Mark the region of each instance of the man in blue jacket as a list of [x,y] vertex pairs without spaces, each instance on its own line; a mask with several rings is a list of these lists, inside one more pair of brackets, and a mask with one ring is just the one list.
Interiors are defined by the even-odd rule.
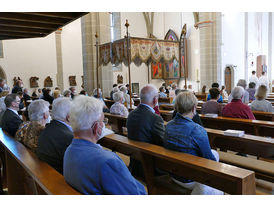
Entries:
[[70,115],[70,122],[74,133],[74,137],[72,142],[65,152],[64,161],[64,176],[66,181],[72,186],[82,193],[87,194],[134,195],[142,195],[146,194],[145,187],[133,177],[124,163],[115,153],[105,150],[99,145],[97,143],[103,132],[105,126],[103,122],[104,117],[102,110],[104,105],[101,101],[92,97],[82,96],[80,95],[73,100]]

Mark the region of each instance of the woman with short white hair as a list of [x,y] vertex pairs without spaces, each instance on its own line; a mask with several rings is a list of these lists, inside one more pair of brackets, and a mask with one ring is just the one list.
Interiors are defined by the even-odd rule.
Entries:
[[124,93],[120,91],[113,93],[113,98],[115,102],[111,107],[110,109],[110,113],[113,114],[120,115],[126,117],[128,116],[128,109],[124,106],[123,102],[124,104]]
[[[122,86],[120,89],[120,91],[122,91],[124,95],[125,102],[128,109],[130,106],[130,97],[128,93],[127,95],[127,87],[126,86]],[[132,98],[131,100],[133,108],[134,106],[134,102]]]
[[64,90],[63,92],[63,96],[66,97],[72,98],[71,97],[71,91],[69,90]]
[[[186,91],[178,94],[175,101],[175,106],[177,113],[173,120],[169,121],[166,127],[164,139],[164,146],[165,148],[201,157],[215,161],[219,161],[219,157],[217,151],[211,150],[209,142],[207,133],[203,127],[198,124],[193,122],[192,119],[196,112],[196,108],[198,103],[197,99],[193,93],[188,91]],[[185,178],[172,175],[175,182],[184,187],[192,190],[191,194],[197,195],[206,194],[223,194],[223,192],[205,185],[189,180]]]
[[255,96],[256,96],[256,100],[254,100],[251,104],[251,110],[255,111],[272,112],[273,112],[273,108],[271,102],[270,102],[265,99],[267,95],[267,87],[264,85],[260,85]]
[[28,114],[30,121],[22,123],[19,128],[15,135],[15,139],[19,141],[34,152],[35,154],[38,144],[38,138],[42,130],[44,129],[48,119],[50,117],[49,110],[49,102],[45,101],[46,100],[39,99],[39,100],[32,101],[28,107]]
[[66,150],[64,157],[64,178],[69,184],[83,194],[96,194],[123,195],[121,194],[129,195],[146,194],[144,186],[133,178],[123,161],[113,152],[103,149],[97,142],[103,134],[104,126],[103,119],[104,121],[104,114],[102,113],[103,103],[99,100],[93,97],[79,96],[73,100],[70,115],[70,120],[74,133],[74,137],[71,144]]

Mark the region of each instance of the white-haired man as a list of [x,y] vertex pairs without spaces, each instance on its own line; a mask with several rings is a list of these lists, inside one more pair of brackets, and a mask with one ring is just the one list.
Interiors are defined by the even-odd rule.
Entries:
[[[146,142],[153,144],[159,145],[163,145],[164,130],[164,122],[161,116],[156,114],[153,108],[157,105],[158,101],[158,92],[156,87],[152,84],[148,84],[141,89],[140,96],[141,101],[139,106],[129,114],[127,121],[128,138],[139,141]],[[131,159],[129,167],[133,174],[137,176],[143,176],[143,170],[140,163]]]
[[222,112],[222,116],[235,118],[248,119],[252,119],[254,120],[255,118],[249,106],[248,106],[242,102],[242,99],[244,95],[245,91],[242,86],[236,86],[232,91],[231,93],[232,101],[223,108]]
[[114,153],[103,149],[97,142],[102,135],[103,129],[105,125],[103,121],[104,117],[102,110],[104,105],[101,101],[93,97],[79,96],[73,100],[71,108],[70,117],[71,125],[74,132],[74,137],[71,144],[66,150],[64,158],[64,177],[67,182],[83,194],[106,194],[115,195],[113,194],[122,195],[122,194],[129,195],[146,194],[144,186],[133,178],[123,161]]
[[64,153],[66,149],[70,144],[72,140],[73,136],[73,132],[71,127],[69,123],[69,115],[71,104],[70,98],[66,97],[60,97],[53,101],[52,108],[52,120],[41,133],[38,139],[38,143],[37,154],[40,159],[46,162],[54,168],[60,173],[63,174],[63,161]]

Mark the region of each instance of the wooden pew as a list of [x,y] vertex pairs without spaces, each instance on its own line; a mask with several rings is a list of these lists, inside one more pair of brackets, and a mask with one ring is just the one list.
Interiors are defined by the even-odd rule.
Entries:
[[8,193],[12,195],[35,194],[42,195],[46,194],[53,195],[79,195],[80,193],[74,189],[69,185],[65,182],[64,177],[46,163],[38,159],[36,155],[29,150],[22,144],[9,136],[4,132],[0,128],[0,146],[4,151],[7,179]]
[[[245,135],[242,137],[238,137],[228,136],[224,135],[224,131],[220,130],[206,128],[208,135],[211,148],[216,149],[218,148],[222,150],[228,150],[247,154],[268,159],[274,159],[274,139],[267,138],[250,135]],[[219,151],[220,157],[220,161],[240,167],[254,171],[257,178],[262,179],[269,181],[274,182],[274,163],[267,162],[265,161],[238,156],[233,154]]]
[[162,103],[172,104],[173,100],[173,98],[172,97],[162,98],[164,97],[158,99],[159,105]]
[[173,110],[174,110],[174,105],[172,104],[161,104],[160,106],[159,104],[159,109],[162,110],[170,110],[168,111]]
[[123,133],[123,127],[126,127],[126,124],[127,118],[119,115],[116,115],[108,113],[104,113],[105,118],[109,119],[108,120],[108,124],[111,125],[112,129],[115,133],[120,134],[122,135]]
[[114,100],[104,99],[104,101],[107,107],[110,109],[113,104],[115,103]]
[[155,167],[174,174],[185,177],[218,189],[230,194],[255,194],[255,177],[254,172],[244,169],[195,156],[165,149],[165,148],[147,143],[130,140],[126,137],[114,134],[108,135],[101,139],[99,143],[103,146],[117,152],[119,152],[132,157],[142,162],[144,170],[146,182],[149,194],[159,194],[158,191],[161,186],[157,184],[157,180],[153,173]]
[[[228,150],[236,152],[239,152],[247,154],[270,159],[274,159],[274,140],[272,139],[250,135],[246,135],[242,138],[230,136],[225,136],[222,130],[220,130],[205,128],[208,134],[209,140],[212,148],[218,148],[224,150]],[[225,154],[219,151],[221,157],[225,155],[225,158],[221,159],[223,162],[227,163],[255,171],[257,177],[269,181],[274,182],[274,171],[273,164],[264,161],[253,159],[252,160],[248,158],[235,155]],[[116,121],[113,121],[113,124],[117,124],[119,121],[119,126],[112,125],[112,127],[121,127],[116,131],[122,131],[122,127],[126,127],[126,118],[122,118],[117,115],[112,115],[112,118],[116,118]],[[259,166],[257,167],[250,161],[257,161]],[[123,132],[117,134],[125,135]],[[265,167],[273,169],[265,169]],[[239,158],[241,163],[238,162]],[[165,121],[165,126],[167,123]],[[228,162],[228,157],[230,159]]]
[[266,121],[255,120],[243,119],[236,118],[222,117],[220,116],[215,118],[209,117],[205,117],[205,115],[200,114],[200,117],[204,126],[204,127],[208,128],[226,130],[228,129],[241,130],[245,131],[246,134],[249,134],[259,136],[274,137],[274,122]]
[[173,111],[163,110],[159,110],[160,114],[164,120],[164,121],[168,121],[167,122],[171,120],[172,120]]
[[206,101],[207,99],[208,93],[204,93],[198,92],[194,94],[196,95],[194,96],[196,96],[198,100]]

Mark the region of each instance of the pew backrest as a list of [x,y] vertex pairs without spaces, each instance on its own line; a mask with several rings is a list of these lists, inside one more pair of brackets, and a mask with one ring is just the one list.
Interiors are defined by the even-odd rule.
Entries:
[[230,194],[255,194],[255,176],[254,172],[244,169],[195,156],[179,152],[168,150],[160,146],[154,145],[147,143],[131,140],[126,137],[115,134],[108,135],[101,139],[99,143],[103,146],[117,152],[119,152],[141,161],[143,165],[145,176],[145,180],[148,188],[149,194],[153,194],[154,180],[154,167],[167,171],[179,176],[184,176],[184,177],[221,190]]

